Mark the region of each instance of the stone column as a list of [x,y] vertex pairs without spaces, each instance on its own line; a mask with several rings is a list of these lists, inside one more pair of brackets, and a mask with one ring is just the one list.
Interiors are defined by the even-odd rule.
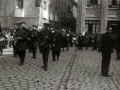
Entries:
[[108,0],[102,0],[101,7],[101,17],[100,21],[101,19],[100,23],[101,21],[100,26],[100,32],[103,33],[106,31],[107,26],[107,22],[108,10]]
[[78,4],[77,13],[77,20],[76,33],[81,33],[85,31],[85,21],[86,7],[86,0],[78,0]]

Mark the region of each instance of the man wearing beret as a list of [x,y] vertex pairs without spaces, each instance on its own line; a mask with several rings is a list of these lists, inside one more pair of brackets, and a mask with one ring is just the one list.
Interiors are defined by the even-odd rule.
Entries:
[[20,29],[19,27],[19,23],[15,23],[14,26],[13,39],[13,43],[12,41],[13,47],[14,56],[16,59],[17,55],[16,45],[17,41],[17,35]]
[[31,32],[30,35],[31,47],[33,55],[33,57],[31,58],[36,59],[36,54],[38,43],[38,35],[37,26],[35,25],[31,26],[33,27]]
[[39,34],[38,38],[39,42],[39,46],[40,45],[45,42],[46,44],[41,48],[43,48],[42,51],[40,47],[40,52],[42,52],[43,60],[44,67],[43,65],[42,67],[46,72],[47,68],[48,58],[50,50],[50,46],[52,39],[52,34],[50,30],[49,31],[50,24],[46,23],[43,24],[43,26],[44,24],[43,29]]
[[20,59],[20,65],[23,65],[24,63],[25,56],[27,47],[28,47],[28,39],[27,41],[28,35],[28,29],[26,27],[26,23],[24,22],[19,23],[20,25],[20,29],[18,33],[17,40],[16,49],[17,47],[17,53]]

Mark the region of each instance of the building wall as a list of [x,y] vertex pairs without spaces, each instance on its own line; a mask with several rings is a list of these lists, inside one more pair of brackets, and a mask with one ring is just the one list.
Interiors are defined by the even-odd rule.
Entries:
[[26,22],[26,26],[29,27],[31,27],[31,25],[39,25],[39,14],[40,10],[39,12],[39,7],[35,7],[35,0],[24,0],[23,4],[24,2],[23,6],[24,12],[24,17],[17,17],[13,18],[15,19],[15,22],[19,22],[24,21]]
[[98,29],[96,33],[100,32],[104,33],[105,32],[107,27],[108,27],[108,22],[111,21],[120,21],[120,9],[118,8],[110,8],[108,7],[109,1],[110,0],[99,0],[100,2],[100,7],[87,7],[87,1],[89,0],[78,0],[78,8],[77,23],[77,27],[76,25],[77,29],[77,32],[82,33],[85,31],[87,31],[87,28],[86,21],[97,21],[101,22],[99,24],[99,31]]
[[[67,18],[68,14],[72,15],[72,13],[68,13],[68,4],[69,0],[43,0],[42,1],[41,7],[35,7],[35,0],[22,0],[24,1],[23,4],[23,9],[20,9],[16,8],[16,0],[0,0],[0,20],[1,26],[6,28],[10,27],[10,28],[14,26],[14,23],[19,23],[17,22],[25,21],[27,25],[25,26],[29,27],[34,24],[39,26],[42,27],[43,23],[51,23],[52,25],[52,27],[62,27],[61,25],[61,21],[65,21],[67,20],[65,19],[63,20],[63,19],[61,20],[61,10],[64,13],[66,13],[66,18]],[[49,18],[50,9],[50,5],[53,5],[53,11],[54,15],[57,15],[58,17],[58,21],[52,21],[52,22],[49,20],[50,16]],[[44,1],[48,4],[46,5],[46,10],[44,10]],[[47,12],[48,16],[47,18],[44,18],[44,17]],[[55,9],[57,6],[58,12],[55,12]],[[53,18],[55,19],[55,17]]]
[[7,28],[12,27],[14,22],[14,6],[13,8],[14,4],[14,0],[0,0],[0,22],[2,27]]

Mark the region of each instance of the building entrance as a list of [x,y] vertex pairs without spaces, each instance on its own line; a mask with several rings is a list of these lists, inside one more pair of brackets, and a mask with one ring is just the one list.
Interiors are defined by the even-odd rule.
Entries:
[[113,31],[111,32],[114,34],[119,34],[120,36],[120,21],[108,21],[108,23],[107,27],[110,28],[111,27]]
[[86,20],[85,23],[86,32],[87,31],[91,34],[100,32],[99,31],[99,27],[100,21],[96,20]]

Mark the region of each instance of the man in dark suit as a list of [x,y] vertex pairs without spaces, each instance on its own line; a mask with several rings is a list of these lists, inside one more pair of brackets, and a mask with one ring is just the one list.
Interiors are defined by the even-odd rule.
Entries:
[[81,33],[80,33],[78,37],[79,50],[82,50],[84,37],[83,37]]
[[19,23],[20,25],[20,29],[18,33],[16,46],[18,57],[19,55],[20,61],[20,65],[23,65],[25,57],[26,50],[28,46],[28,39],[27,41],[28,35],[28,29],[26,27],[26,23],[24,22]]
[[104,77],[109,77],[108,74],[110,62],[111,56],[112,51],[113,53],[113,39],[111,35],[112,31],[112,30],[110,27],[109,30],[108,28],[104,34],[103,34],[101,38],[101,42],[102,46],[101,45],[102,57],[102,63],[101,72]]
[[[50,50],[50,46],[52,39],[52,34],[50,30],[49,29],[50,24],[46,23],[42,24],[44,25],[43,28],[44,29],[40,32],[38,37],[39,43],[40,52],[42,52],[43,60],[44,67],[43,65],[42,67],[46,72],[47,68],[48,58]],[[42,43],[46,43],[41,49],[40,47]],[[43,48],[44,48],[44,49],[43,50]]]
[[30,35],[31,47],[33,55],[33,57],[31,58],[36,59],[36,54],[38,43],[38,32],[36,28],[38,27],[35,25],[33,25],[33,28]]
[[52,54],[53,62],[56,61],[56,57],[57,55],[57,60],[59,60],[60,52],[61,46],[61,42],[60,44],[61,40],[61,31],[60,30],[56,28],[52,34],[53,36],[53,38],[51,46]]
[[13,49],[14,57],[17,58],[17,52],[16,47],[17,39],[17,35],[20,29],[19,27],[19,23],[15,23],[14,26],[13,39],[13,43],[12,41],[13,47]]

